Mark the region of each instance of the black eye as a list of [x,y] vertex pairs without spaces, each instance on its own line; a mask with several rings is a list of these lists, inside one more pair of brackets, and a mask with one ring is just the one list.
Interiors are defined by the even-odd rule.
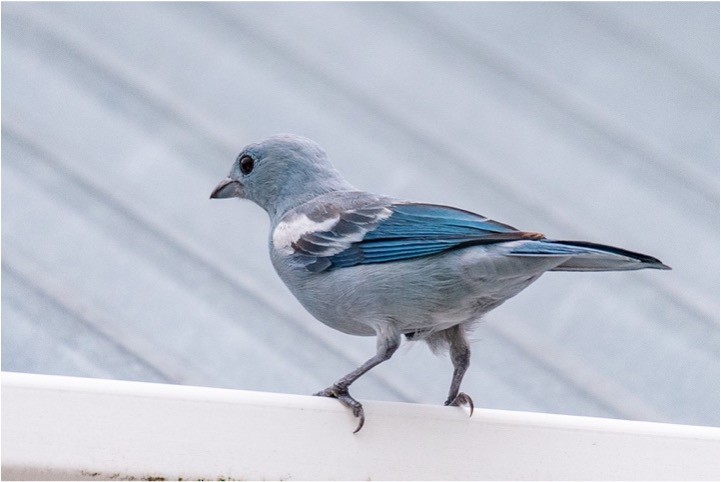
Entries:
[[241,172],[245,175],[247,175],[251,173],[253,169],[254,165],[254,161],[251,157],[247,156],[243,156],[240,160],[239,164]]

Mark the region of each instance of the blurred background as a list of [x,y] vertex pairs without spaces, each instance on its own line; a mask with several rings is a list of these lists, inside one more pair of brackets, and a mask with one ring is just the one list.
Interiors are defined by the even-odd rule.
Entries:
[[[374,354],[376,341],[335,332],[308,315],[274,274],[267,252],[268,221],[264,211],[250,203],[207,199],[244,145],[283,131],[300,134],[318,141],[343,173],[357,188],[407,199],[453,205],[550,237],[606,243],[656,256],[674,270],[592,274],[551,273],[486,317],[474,333],[472,364],[462,387],[482,407],[707,425],[719,425],[719,3],[247,3],[162,3],[3,3],[2,8],[2,370],[309,394],[323,388]],[[405,344],[394,357],[359,380],[352,391],[357,398],[441,404],[445,400],[452,369],[448,357],[434,357],[424,345]]]

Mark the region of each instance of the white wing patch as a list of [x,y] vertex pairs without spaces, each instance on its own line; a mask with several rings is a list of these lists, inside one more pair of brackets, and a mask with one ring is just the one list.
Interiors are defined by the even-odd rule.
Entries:
[[273,232],[272,239],[274,248],[285,255],[297,254],[299,250],[306,255],[317,257],[325,257],[332,256],[341,252],[348,248],[354,243],[362,241],[367,232],[375,228],[378,223],[392,216],[392,211],[384,206],[375,208],[362,208],[343,211],[322,221],[313,221],[305,214],[296,214],[290,219],[280,222]]
[[304,214],[300,214],[299,216],[287,221],[280,222],[273,232],[273,244],[275,248],[285,254],[293,254],[292,244],[297,242],[302,236],[308,233],[328,231],[337,224],[339,220],[339,216],[332,217],[320,222],[313,221]]

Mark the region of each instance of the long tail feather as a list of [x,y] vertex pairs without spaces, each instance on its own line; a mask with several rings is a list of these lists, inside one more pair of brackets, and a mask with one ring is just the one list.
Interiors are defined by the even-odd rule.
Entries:
[[527,242],[511,251],[512,256],[551,256],[568,257],[568,259],[550,271],[615,271],[645,269],[661,269],[665,270],[672,269],[656,258],[643,254],[611,246],[582,241],[550,240],[543,240]]

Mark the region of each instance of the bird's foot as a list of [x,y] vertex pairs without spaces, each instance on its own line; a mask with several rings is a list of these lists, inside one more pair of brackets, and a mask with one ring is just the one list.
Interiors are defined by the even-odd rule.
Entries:
[[470,396],[460,391],[455,397],[451,398],[449,397],[443,405],[450,406],[465,406],[467,405],[470,409],[470,415],[472,416],[474,409],[474,405],[472,400]]
[[345,406],[351,409],[354,416],[360,420],[357,427],[353,433],[360,431],[364,424],[365,418],[362,404],[356,400],[349,394],[347,386],[340,386],[335,384],[313,395],[315,396],[319,396],[335,398]]

